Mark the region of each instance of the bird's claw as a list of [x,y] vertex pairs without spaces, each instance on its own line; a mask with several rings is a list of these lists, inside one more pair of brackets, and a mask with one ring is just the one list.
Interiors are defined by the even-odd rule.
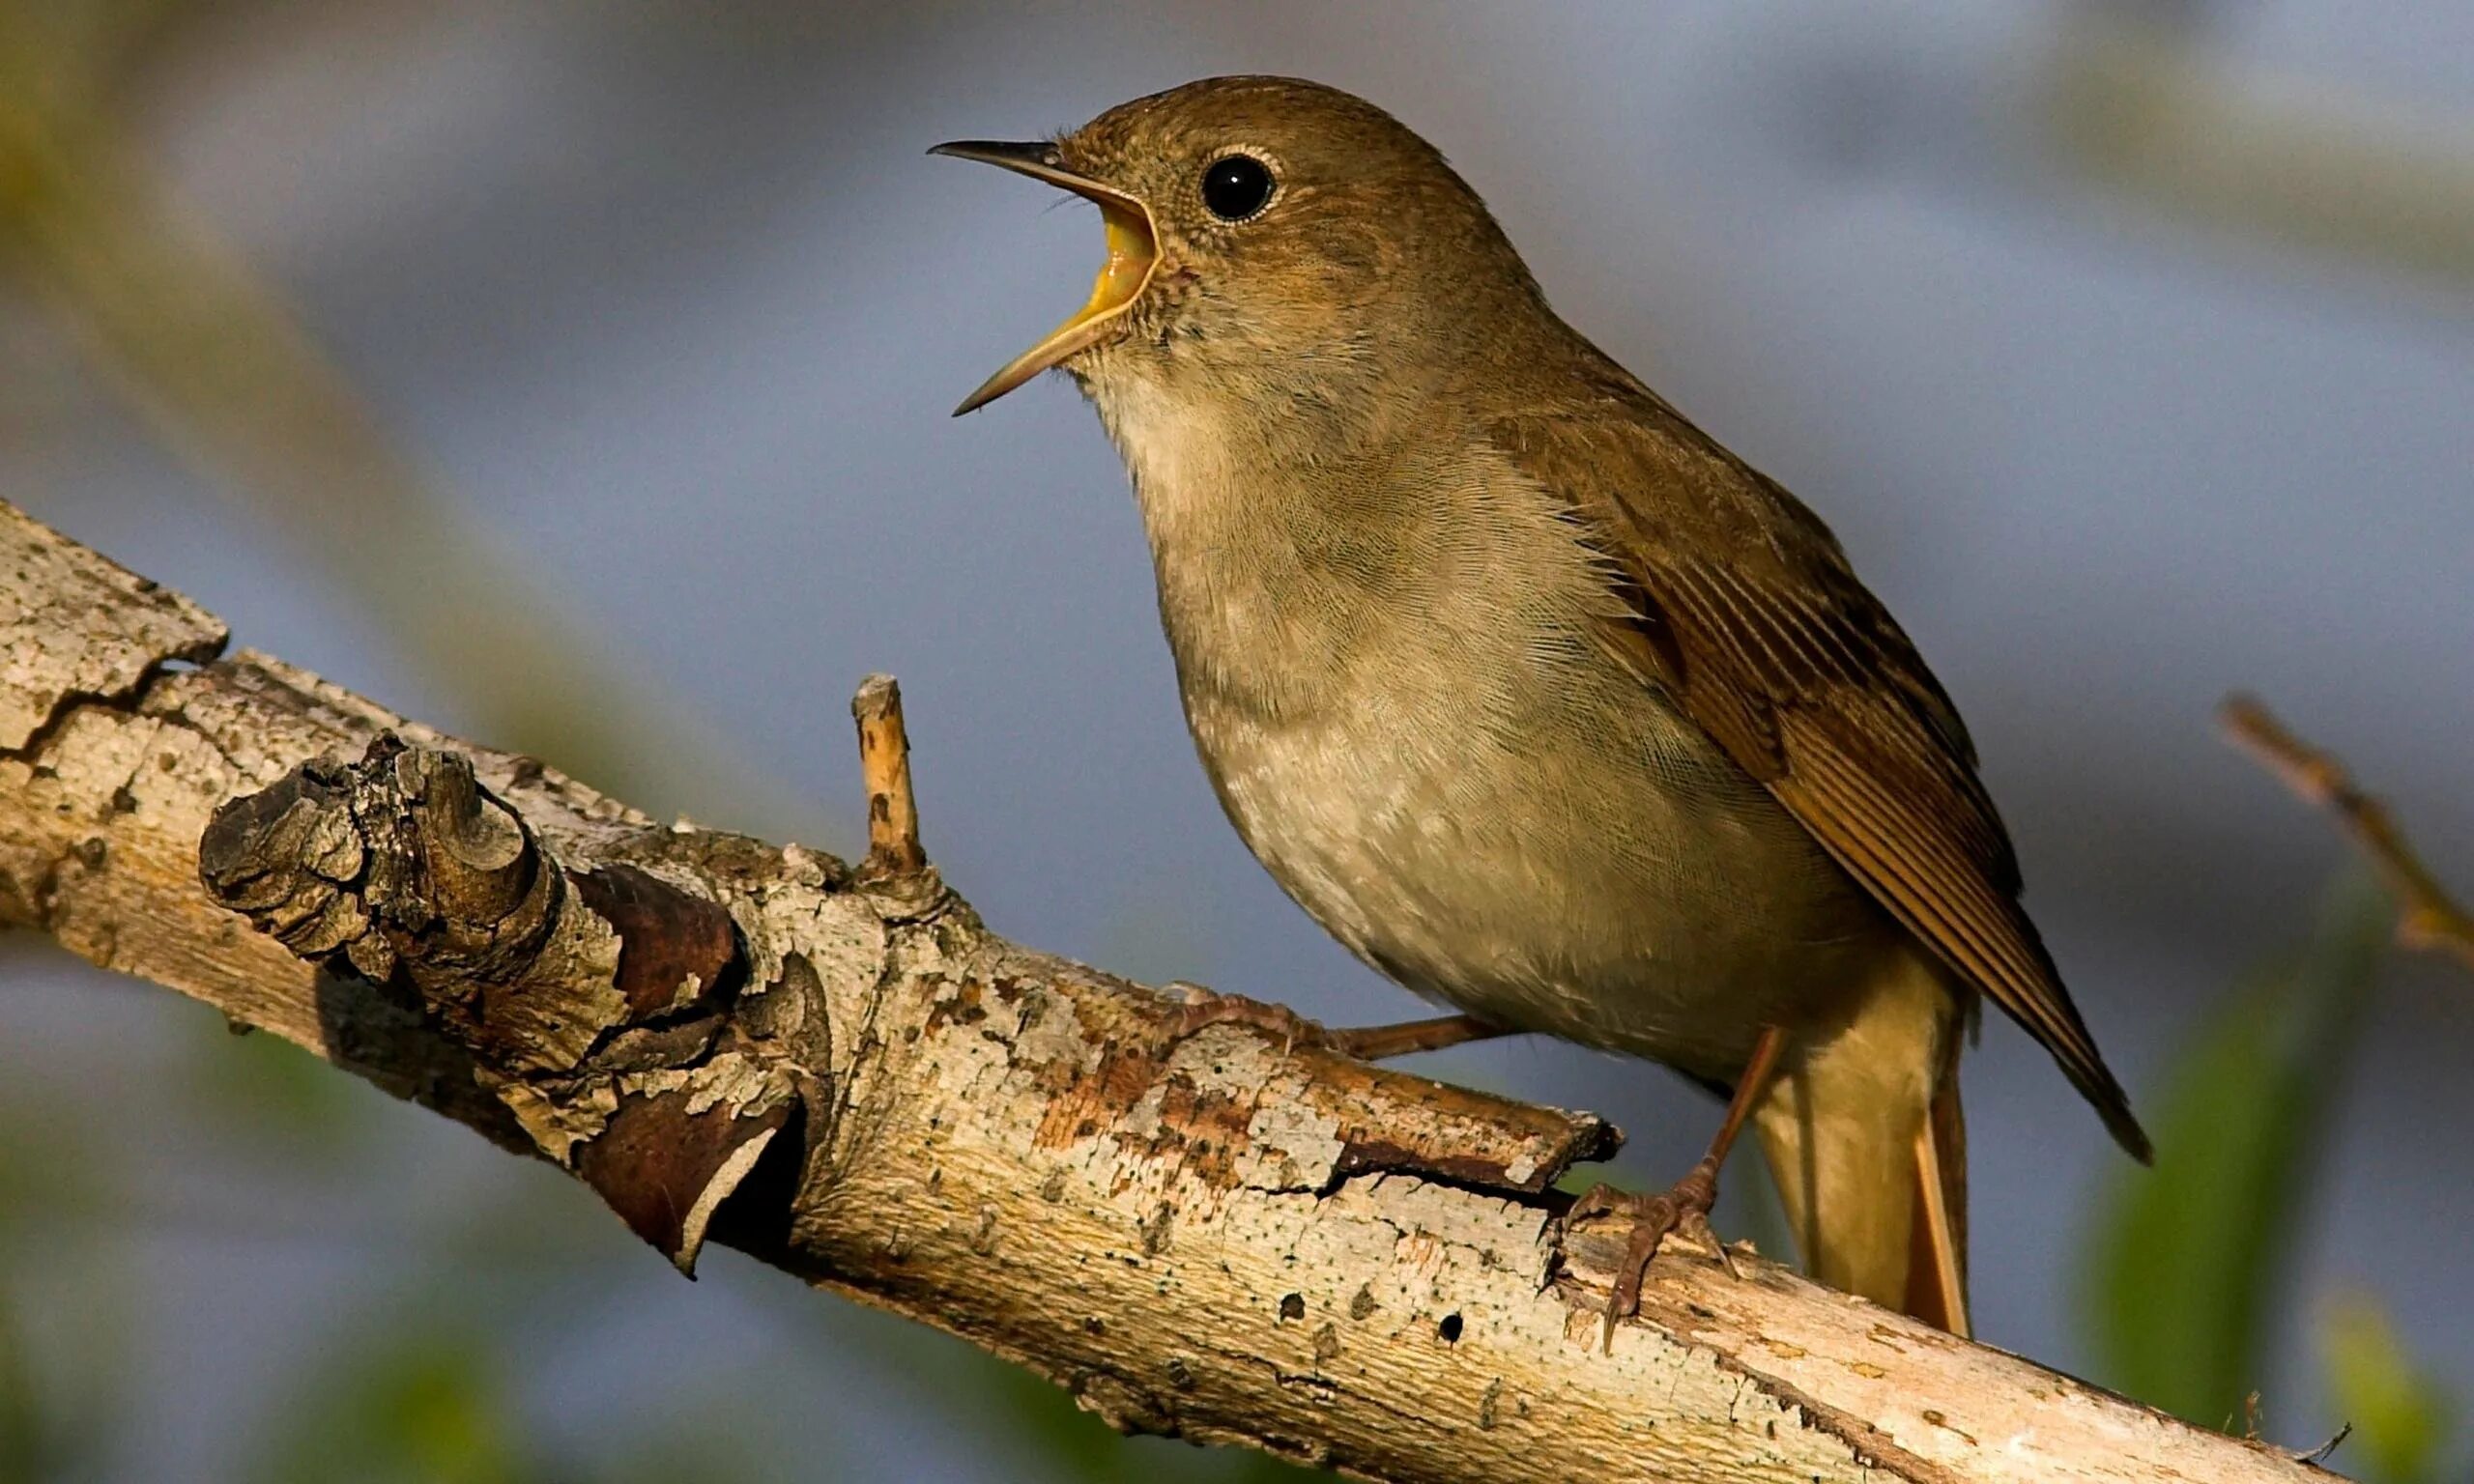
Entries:
[[1179,982],[1169,986],[1178,992],[1183,1002],[1167,1032],[1170,1045],[1178,1044],[1212,1026],[1230,1024],[1250,1026],[1280,1042],[1284,1054],[1302,1045],[1335,1049],[1335,1037],[1324,1026],[1284,1006],[1236,994],[1223,994],[1191,983]]
[[1678,1229],[1689,1240],[1710,1249],[1732,1279],[1740,1281],[1744,1275],[1738,1267],[1733,1247],[1717,1235],[1705,1214],[1695,1212],[1687,1212]]
[[1711,1227],[1707,1218],[1715,1197],[1715,1170],[1707,1159],[1670,1188],[1655,1193],[1630,1192],[1600,1184],[1584,1193],[1566,1215],[1567,1226],[1593,1217],[1628,1211],[1632,1225],[1604,1314],[1600,1347],[1608,1353],[1619,1322],[1637,1313],[1648,1268],[1668,1236],[1681,1230],[1693,1241],[1707,1243],[1732,1277],[1741,1278],[1731,1252]]

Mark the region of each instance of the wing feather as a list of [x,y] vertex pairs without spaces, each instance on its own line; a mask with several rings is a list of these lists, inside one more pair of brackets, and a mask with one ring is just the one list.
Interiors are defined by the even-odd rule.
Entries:
[[1531,478],[1565,501],[1588,542],[1605,557],[1616,594],[1638,620],[1611,642],[1629,664],[1662,685],[1888,911],[1964,980],[2003,1009],[2050,1050],[2124,1147],[2144,1159],[2149,1146],[2018,899],[2021,878],[2007,833],[1975,772],[1975,751],[1954,707],[1895,621],[1856,578],[1827,528],[1790,494],[1742,463],[1631,379],[1612,370],[1584,395],[1494,423],[1494,442]]

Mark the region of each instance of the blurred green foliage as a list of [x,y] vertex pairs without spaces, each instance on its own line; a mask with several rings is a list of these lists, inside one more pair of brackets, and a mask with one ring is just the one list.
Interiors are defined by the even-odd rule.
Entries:
[[52,1466],[43,1419],[35,1394],[32,1364],[6,1291],[0,1289],[0,1484],[26,1484]]
[[325,1174],[348,1165],[356,1152],[365,1151],[369,1118],[362,1092],[322,1061],[277,1036],[229,1029],[220,1042],[205,1036],[206,1044],[181,1067],[184,1099],[231,1137],[282,1154],[297,1171],[305,1166]]
[[[2395,901],[2366,875],[2349,874],[2331,891],[2312,938],[2235,989],[2201,1023],[2151,1100],[2156,1168],[2118,1176],[2090,1241],[2086,1315],[2104,1380],[2130,1395],[2205,1426],[2238,1429],[2273,1407],[2261,1403],[2271,1305],[2286,1292],[2287,1261],[2319,1182],[2323,1135],[2352,1074],[2396,921]],[[2332,1403],[2350,1430],[2340,1464],[2373,1484],[2436,1484],[2452,1403],[2408,1356],[2377,1304],[2357,1295],[2335,1303],[2316,1336]]]
[[2440,1484],[2442,1455],[2452,1432],[2456,1404],[2406,1351],[2385,1311],[2370,1296],[2344,1296],[2329,1306],[2323,1319],[2320,1340],[2327,1382],[2338,1413],[2347,1419],[2351,1432],[2345,1444],[2361,1477],[2378,1484]]
[[337,1356],[337,1366],[287,1400],[279,1414],[282,1424],[254,1476],[275,1484],[323,1484],[344,1474],[374,1484],[515,1484],[548,1474],[539,1462],[526,1456],[521,1425],[507,1411],[508,1386],[482,1333],[463,1327],[423,1327],[401,1321],[370,1331]]
[[2157,1155],[2154,1170],[2118,1174],[2110,1216],[2094,1238],[2088,1315],[2107,1381],[2131,1394],[2206,1427],[2239,1425],[2246,1396],[2260,1384],[2262,1321],[2311,1184],[2331,1098],[2343,1085],[2394,921],[2394,907],[2377,888],[2355,878],[2336,891],[2311,944],[2227,996],[2175,1059],[2166,1086],[2147,1099]]
[[111,1241],[60,1242],[61,1224],[90,1221],[119,1204],[107,1167],[97,1160],[76,1120],[62,1117],[42,1087],[18,1084],[0,1091],[0,1484],[33,1484],[100,1477],[129,1361],[126,1290],[120,1245]]

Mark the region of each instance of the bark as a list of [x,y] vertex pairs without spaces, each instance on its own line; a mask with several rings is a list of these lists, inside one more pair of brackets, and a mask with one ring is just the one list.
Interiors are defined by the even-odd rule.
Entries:
[[214,617],[0,504],[0,912],[94,961],[186,993],[583,1180],[683,1271],[716,1240],[836,1292],[932,1323],[1054,1380],[1117,1428],[1252,1445],[1371,1478],[1405,1481],[2297,1481],[2318,1470],[1809,1284],[1745,1252],[1740,1278],[1684,1245],[1657,1260],[1639,1315],[1600,1354],[1599,1324],[1621,1230],[1562,1231],[1558,1177],[1618,1143],[1605,1123],[1369,1068],[1232,1024],[1177,1040],[1172,1000],[992,935],[919,856],[898,719],[882,687],[862,694],[874,849],[857,870],[819,851],[654,821],[531,759],[465,746],[260,653],[229,655]]

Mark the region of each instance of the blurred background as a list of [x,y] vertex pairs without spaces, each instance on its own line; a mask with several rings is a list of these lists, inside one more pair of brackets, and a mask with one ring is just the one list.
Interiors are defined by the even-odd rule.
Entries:
[[[654,810],[849,852],[861,838],[847,695],[872,668],[905,680],[930,853],[1000,931],[1122,971],[1276,997],[1342,1023],[1417,1013],[1282,899],[1220,818],[1182,731],[1136,518],[1096,419],[1054,378],[958,423],[953,401],[1079,302],[1101,249],[1093,214],[1024,182],[920,154],[936,140],[1061,129],[1129,96],[1218,71],[1298,72],[1366,94],[1440,144],[1486,197],[1568,317],[1828,518],[1965,708],[2028,867],[2030,904],[2164,1152],[2156,1175],[2132,1172],[2040,1051],[1997,1018],[1968,1068],[1981,1336],[2214,1424],[2310,1448],[2351,1421],[2335,1468],[2395,1484],[2474,1478],[2460,1411],[2474,1391],[2474,981],[2385,949],[2389,912],[2328,826],[2213,735],[2217,697],[2253,688],[2392,798],[2442,875],[2474,884],[2474,14],[2460,0],[2197,0],[2157,6],[1727,0],[1406,7],[484,0],[0,0],[0,496],[211,607],[252,644],[478,739],[528,749]],[[0,947],[0,1480],[1269,1480],[1280,1466],[1109,1435],[1041,1382],[717,1251],[690,1288],[575,1185],[150,986],[102,976],[20,934]],[[1634,1133],[1620,1178],[1663,1184],[1705,1141],[1716,1109],[1656,1070],[1522,1041],[1432,1057],[1435,1073],[1609,1114]],[[1749,1162],[1721,1228],[1769,1230]]]

